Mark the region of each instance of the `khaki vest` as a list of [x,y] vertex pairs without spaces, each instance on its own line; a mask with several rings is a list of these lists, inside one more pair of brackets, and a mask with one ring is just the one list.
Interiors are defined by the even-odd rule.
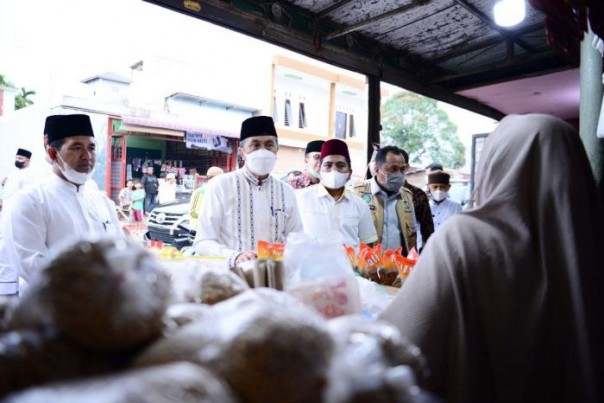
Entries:
[[[412,192],[405,188],[401,188],[399,195],[399,199],[396,204],[396,210],[400,228],[404,243],[403,248],[405,253],[408,253],[411,248],[416,247],[416,232],[413,223],[413,217],[414,213],[412,199]],[[368,203],[371,211],[378,238],[378,242],[382,242],[382,236],[384,224],[384,211],[383,201],[381,197],[372,194],[371,189],[371,180],[366,180],[359,183],[354,186],[354,193]]]

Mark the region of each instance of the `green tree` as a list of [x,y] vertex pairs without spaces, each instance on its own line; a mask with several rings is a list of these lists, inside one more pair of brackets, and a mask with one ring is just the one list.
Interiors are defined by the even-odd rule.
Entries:
[[14,87],[13,84],[6,80],[4,75],[0,74],[0,86],[5,87]]
[[421,163],[440,162],[446,167],[458,168],[464,165],[465,160],[464,153],[465,149],[457,135],[457,127],[449,118],[445,111],[439,109],[435,100],[408,91],[404,91],[394,95],[383,104],[382,111],[382,132],[383,144],[396,145],[406,150],[410,155],[411,162]]
[[36,94],[36,92],[31,90],[27,90],[23,87],[21,87],[20,91],[21,92],[16,95],[15,100],[15,109],[17,110],[33,104],[33,101],[28,98],[29,97]]

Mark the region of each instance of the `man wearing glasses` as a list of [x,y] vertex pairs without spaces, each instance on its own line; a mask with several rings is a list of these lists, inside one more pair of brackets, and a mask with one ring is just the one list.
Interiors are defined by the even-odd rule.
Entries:
[[322,146],[320,157],[320,184],[295,192],[305,233],[318,240],[338,238],[343,244],[357,248],[361,242],[372,245],[377,239],[376,232],[367,203],[345,188],[346,184],[352,173],[348,148],[344,141],[336,139],[327,140]]
[[378,237],[378,242],[382,243],[383,250],[390,249],[395,250],[402,245],[402,253],[406,256],[411,248],[416,247],[416,221],[414,212],[412,191],[402,186],[405,182],[405,172],[408,166],[402,150],[395,146],[385,146],[377,151],[372,179],[366,180],[357,184],[354,188],[354,193],[367,202],[369,206]]
[[305,152],[305,171],[300,174],[287,179],[286,182],[295,189],[302,189],[319,183],[320,181],[319,167],[321,148],[324,142],[323,140],[316,140],[308,143]]

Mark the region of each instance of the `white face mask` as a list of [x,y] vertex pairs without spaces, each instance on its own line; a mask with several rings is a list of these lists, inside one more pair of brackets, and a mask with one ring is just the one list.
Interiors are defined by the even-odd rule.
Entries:
[[443,200],[447,197],[448,192],[440,190],[430,191],[433,200],[439,202]]
[[245,156],[245,164],[249,170],[253,173],[257,175],[262,176],[269,174],[273,170],[276,160],[276,155],[274,152],[264,149],[260,149],[250,153]]
[[309,166],[308,165],[307,170],[310,174],[312,176],[315,178],[319,179],[320,177],[319,173],[313,169]]
[[77,171],[68,165],[62,158],[57,151],[57,158],[62,161],[63,167],[57,162],[57,166],[63,175],[66,179],[68,181],[77,185],[83,185],[89,180],[93,173],[93,171],[86,173],[82,173]]
[[327,188],[332,189],[338,189],[343,188],[348,180],[349,173],[342,173],[332,169],[331,171],[327,172],[320,172],[321,179],[321,183]]

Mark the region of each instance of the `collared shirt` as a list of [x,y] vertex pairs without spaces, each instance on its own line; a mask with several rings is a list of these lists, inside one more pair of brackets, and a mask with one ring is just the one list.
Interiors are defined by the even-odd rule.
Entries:
[[226,257],[231,265],[239,253],[257,249],[258,240],[283,243],[289,233],[303,231],[293,189],[288,185],[271,176],[260,182],[244,168],[236,171],[220,175],[208,182],[201,207],[194,246],[196,253],[203,255]]
[[313,182],[309,176],[310,175],[306,172],[303,173],[295,176],[291,178],[286,180],[286,184],[287,182],[292,188],[297,189],[301,189],[309,187],[318,183],[320,182]]
[[49,256],[66,245],[88,235],[97,236],[111,235],[116,236],[123,236],[117,217],[115,204],[98,190],[93,190],[87,185],[78,187],[53,174],[48,180],[35,186],[30,186],[14,195],[3,220],[4,248],[11,269],[29,283],[49,260]]
[[358,248],[360,242],[367,243],[373,243],[378,239],[369,208],[366,202],[346,189],[341,197],[336,201],[322,184],[319,184],[296,192],[297,198],[305,233],[316,239],[324,239],[339,235],[342,244]]
[[381,243],[384,251],[388,249],[396,250],[401,244],[401,236],[400,225],[396,209],[396,205],[400,198],[400,192],[395,192],[389,196],[379,185],[374,175],[371,181],[371,193],[381,198],[384,206],[384,219]]
[[443,202],[438,203],[433,200],[430,200],[430,207],[432,212],[435,231],[446,221],[452,216],[456,213],[460,212],[462,209],[460,204],[451,200],[447,198],[442,201]]

